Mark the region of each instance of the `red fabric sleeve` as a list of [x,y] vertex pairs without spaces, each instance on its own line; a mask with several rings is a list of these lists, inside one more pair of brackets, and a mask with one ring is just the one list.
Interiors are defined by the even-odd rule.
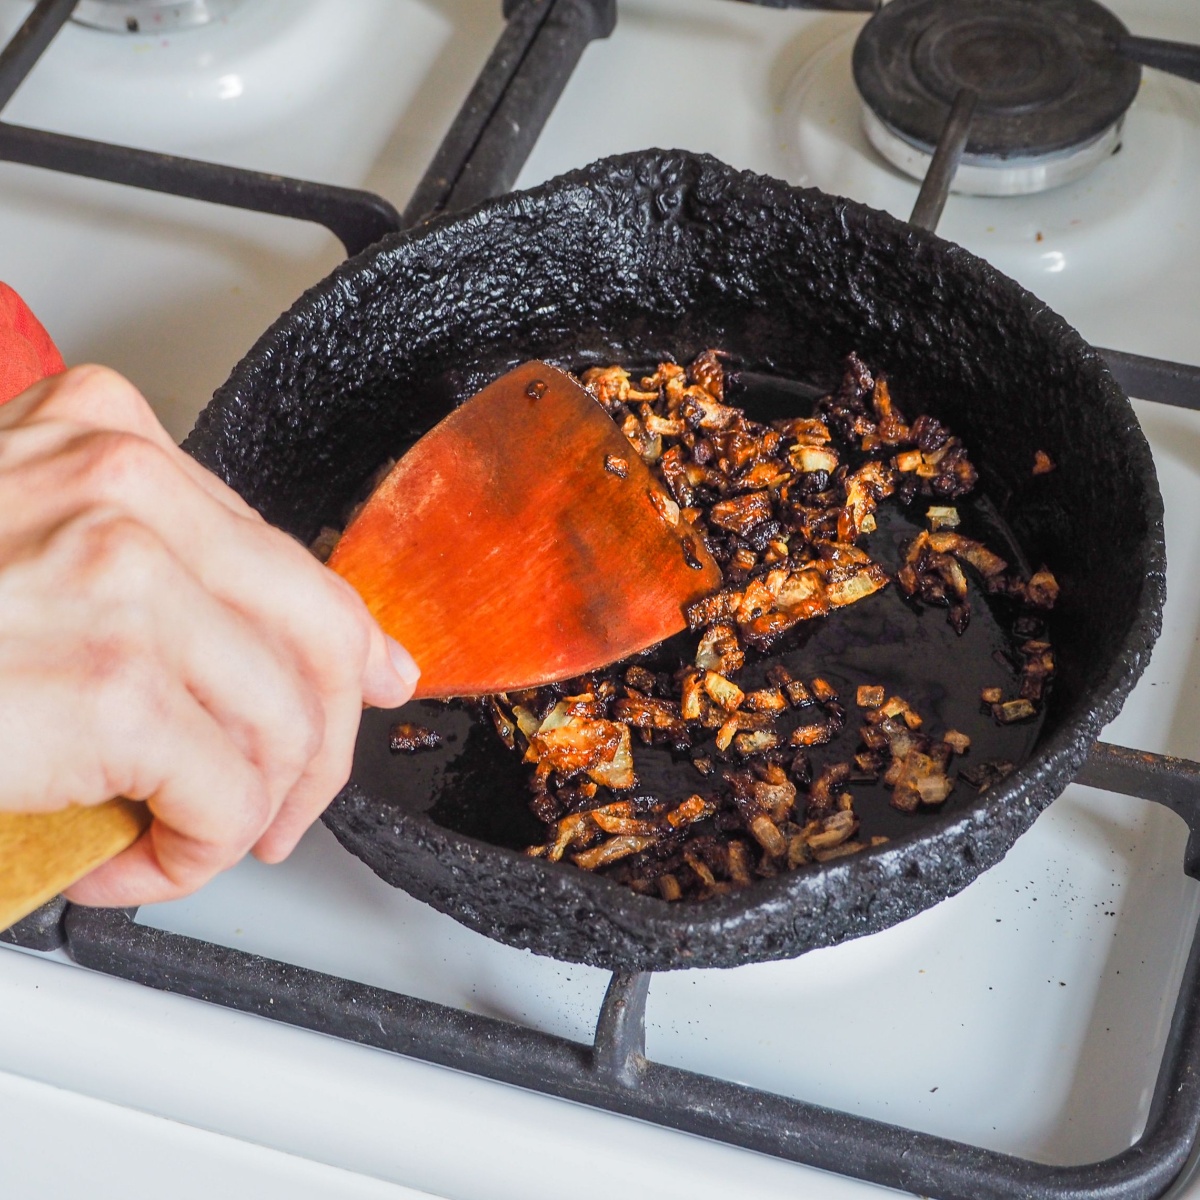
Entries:
[[64,361],[46,331],[15,291],[0,281],[0,403],[6,402],[43,377],[61,372],[65,369]]

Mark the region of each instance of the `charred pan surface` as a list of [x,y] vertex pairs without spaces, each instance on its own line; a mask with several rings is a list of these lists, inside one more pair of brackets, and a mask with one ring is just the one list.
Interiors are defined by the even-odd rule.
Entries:
[[[958,680],[980,672],[979,638],[963,639],[972,618],[970,570],[990,633],[1001,638],[984,665],[988,713],[1002,726],[1037,718],[1055,672],[1043,618],[1059,594],[1053,574],[1044,568],[1030,578],[960,529],[964,517],[952,502],[971,493],[978,476],[959,440],[927,413],[906,421],[885,380],[851,355],[838,390],[807,413],[757,423],[728,398],[724,354],[710,349],[689,365],[661,362],[651,374],[612,366],[585,371],[583,381],[670,494],[678,523],[702,541],[722,572],[722,586],[686,608],[692,634],[574,680],[484,699],[480,716],[528,766],[531,812],[546,830],[526,854],[591,870],[663,901],[707,900],[780,873],[826,862],[887,843],[861,786],[883,785],[891,809],[914,815],[941,809],[955,788],[959,765],[982,770],[994,738],[965,764],[951,761],[971,751],[972,737],[945,724],[941,736],[906,700],[877,683],[857,684],[854,697],[866,720],[861,730],[846,729],[847,707],[831,681],[808,673],[807,685],[793,670],[842,670],[874,649],[871,634],[906,644],[903,677],[936,704],[942,721],[972,722],[973,697],[955,712]],[[873,556],[877,543],[888,556],[903,556],[897,582],[911,602],[863,624],[844,610],[877,597],[893,578]],[[931,645],[920,614],[925,604],[945,608],[955,636]],[[820,635],[805,654],[809,622],[847,622],[820,650]],[[1010,758],[1000,757],[978,788],[1015,769]],[[1022,762],[1034,740],[1013,739],[1004,751]],[[997,669],[1020,694],[1010,701],[993,682]],[[756,400],[733,372],[732,391]],[[898,528],[904,520],[918,533],[907,540]]]
[[[653,151],[623,156],[386,241],[347,263],[300,299],[259,341],[202,415],[186,446],[272,520],[307,541],[337,515],[372,468],[509,365],[537,356],[564,365],[648,362],[722,345],[751,368],[831,389],[853,350],[899,386],[928,398],[928,409],[975,450],[981,485],[1034,563],[1052,563],[1062,593],[1049,621],[1057,668],[1041,738],[1031,759],[966,806],[931,816],[905,838],[696,905],[666,905],[581,871],[457,834],[354,778],[325,816],[339,840],[386,879],[489,936],[556,957],[611,967],[727,966],[796,954],[884,928],[956,892],[998,859],[1072,778],[1101,727],[1115,715],[1144,666],[1159,628],[1165,573],[1161,501],[1147,447],[1128,403],[1093,350],[1037,299],[962,249],[853,203],[730,169],[709,158]],[[1040,449],[1056,468],[1036,477],[1029,468]]]

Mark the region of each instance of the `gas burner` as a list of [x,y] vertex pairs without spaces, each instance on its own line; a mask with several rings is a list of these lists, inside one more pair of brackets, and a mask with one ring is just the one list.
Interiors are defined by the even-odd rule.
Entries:
[[1124,115],[1139,90],[1140,66],[1119,56],[1116,44],[1128,32],[1117,18],[1093,0],[893,0],[865,24],[853,51],[853,74],[864,103],[864,125],[870,141],[884,157],[911,176],[923,178],[958,95],[975,92],[975,109],[953,190],[979,195],[1014,195],[1041,191],[1079,178],[1117,148]]
[[240,4],[240,0],[80,0],[73,14],[74,21],[96,28],[117,32],[150,34],[200,26],[222,17]]

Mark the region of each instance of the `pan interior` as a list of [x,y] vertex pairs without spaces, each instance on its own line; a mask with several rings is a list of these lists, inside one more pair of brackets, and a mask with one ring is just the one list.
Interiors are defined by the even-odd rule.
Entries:
[[[1000,686],[1007,698],[1015,694],[1020,641],[1011,631],[1015,612],[1011,602],[986,595],[971,576],[971,622],[961,636],[950,627],[945,609],[913,604],[894,584],[858,603],[798,627],[768,654],[751,656],[737,680],[744,691],[767,686],[766,668],[781,663],[798,679],[824,678],[834,686],[848,711],[846,726],[829,745],[808,752],[814,775],[827,763],[851,760],[858,746],[863,712],[852,703],[858,685],[881,685],[905,699],[927,721],[924,730],[936,737],[953,728],[971,738],[971,748],[951,766],[969,769],[984,762],[1024,763],[1032,752],[1045,714],[1010,725],[999,725],[979,697],[982,688]],[[470,702],[421,701],[392,712],[366,712],[354,761],[354,778],[373,793],[406,812],[424,814],[444,828],[517,851],[546,840],[546,831],[529,810],[531,768],[499,741],[489,718]],[[691,795],[725,791],[719,771],[738,769],[738,756],[731,751],[712,777],[701,776],[687,753],[638,744],[633,748],[638,781],[633,793],[613,793],[601,788],[596,804],[647,793],[676,804]],[[910,837],[937,812],[952,813],[978,796],[975,788],[963,778],[940,809],[907,814],[893,807],[883,782],[860,779],[849,785],[861,823],[860,839]],[[790,380],[752,375],[753,382],[735,387],[731,399],[756,420],[812,415],[814,389]],[[877,513],[879,527],[862,545],[894,576],[907,543],[928,525],[922,515],[929,502],[918,498],[908,509],[886,500]],[[961,532],[980,539],[1014,563],[1025,557],[985,496],[972,495],[956,502],[964,522]],[[652,670],[672,672],[690,663],[698,636],[685,633],[632,660]],[[396,722],[411,722],[439,733],[440,746],[412,751],[391,751],[388,731]],[[790,710],[778,726],[783,735],[812,718],[812,711]],[[906,403],[898,395],[897,404],[911,417],[921,411],[918,396]]]

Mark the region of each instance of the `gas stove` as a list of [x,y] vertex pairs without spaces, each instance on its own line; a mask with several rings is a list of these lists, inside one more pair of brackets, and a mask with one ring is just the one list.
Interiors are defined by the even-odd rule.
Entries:
[[[542,1068],[574,1069],[555,1038],[590,1046],[603,1010],[597,1061],[618,1093],[640,1046],[628,1019],[645,1000],[645,1055],[654,1062],[817,1105],[806,1128],[786,1106],[734,1114],[790,1135],[797,1156],[865,1176],[889,1155],[945,1168],[957,1154],[967,1195],[1057,1194],[994,1181],[991,1166],[924,1134],[1055,1166],[1093,1163],[1125,1151],[1172,1096],[1154,1095],[1160,1060],[1185,1040],[1174,1018],[1200,912],[1200,895],[1183,867],[1187,829],[1163,804],[1119,794],[1148,786],[1136,761],[1098,757],[1086,778],[1114,790],[1073,785],[999,864],[956,897],[889,931],[789,962],[631,979],[537,958],[485,940],[383,884],[318,826],[280,868],[246,862],[190,899],[124,916],[79,917],[70,950],[0,952],[0,1100],[9,1130],[1,1173],[9,1195],[124,1194],[299,1196],[591,1197],[634,1188],[670,1195],[866,1197],[874,1186],[773,1157],[769,1140],[742,1139],[763,1154],[587,1106],[605,1100],[577,1087],[570,1102],[537,1091]],[[71,360],[102,359],[132,377],[178,437],[250,343],[299,292],[381,231],[512,184],[527,186],[607,154],[658,144],[711,152],[729,163],[837,192],[909,218],[941,129],[924,138],[885,122],[912,155],[898,168],[880,154],[855,81],[856,42],[867,13],[806,11],[725,0],[623,0],[610,37],[601,3],[558,3],[571,35],[538,42],[549,5],[455,0],[241,0],[194,28],[157,28],[152,10],[197,6],[92,2],[121,12],[116,31],[60,22],[73,6],[43,2],[45,49],[0,116],[0,275],[25,295]],[[1094,135],[1111,139],[1081,177],[1035,194],[938,196],[939,232],[996,263],[1107,349],[1131,391],[1198,403],[1200,247],[1192,213],[1200,164],[1200,86],[1146,69],[1135,97]],[[1200,502],[1200,417],[1185,407],[1137,401],[1166,497],[1170,572],[1165,628],[1148,671],[1105,741],[1200,760],[1200,550],[1188,517]],[[1141,38],[1200,42],[1200,20],[1186,0],[1113,0],[1109,9]],[[532,53],[545,56],[534,76],[542,93],[500,137],[519,68]],[[977,106],[959,146],[958,184],[972,192],[970,171],[1039,171],[1028,162],[983,164],[969,137]],[[1190,813],[1196,776],[1178,766],[1158,794]],[[80,957],[108,970],[114,944],[155,989],[77,965]],[[205,942],[200,972],[174,957],[173,933]],[[32,6],[0,0],[0,40],[14,35]],[[107,182],[124,170],[189,198]],[[489,1041],[495,1020],[523,1028],[507,1042]],[[133,148],[115,157],[72,138]],[[227,206],[248,187],[256,212]],[[692,1108],[719,1107],[702,1087]]]

